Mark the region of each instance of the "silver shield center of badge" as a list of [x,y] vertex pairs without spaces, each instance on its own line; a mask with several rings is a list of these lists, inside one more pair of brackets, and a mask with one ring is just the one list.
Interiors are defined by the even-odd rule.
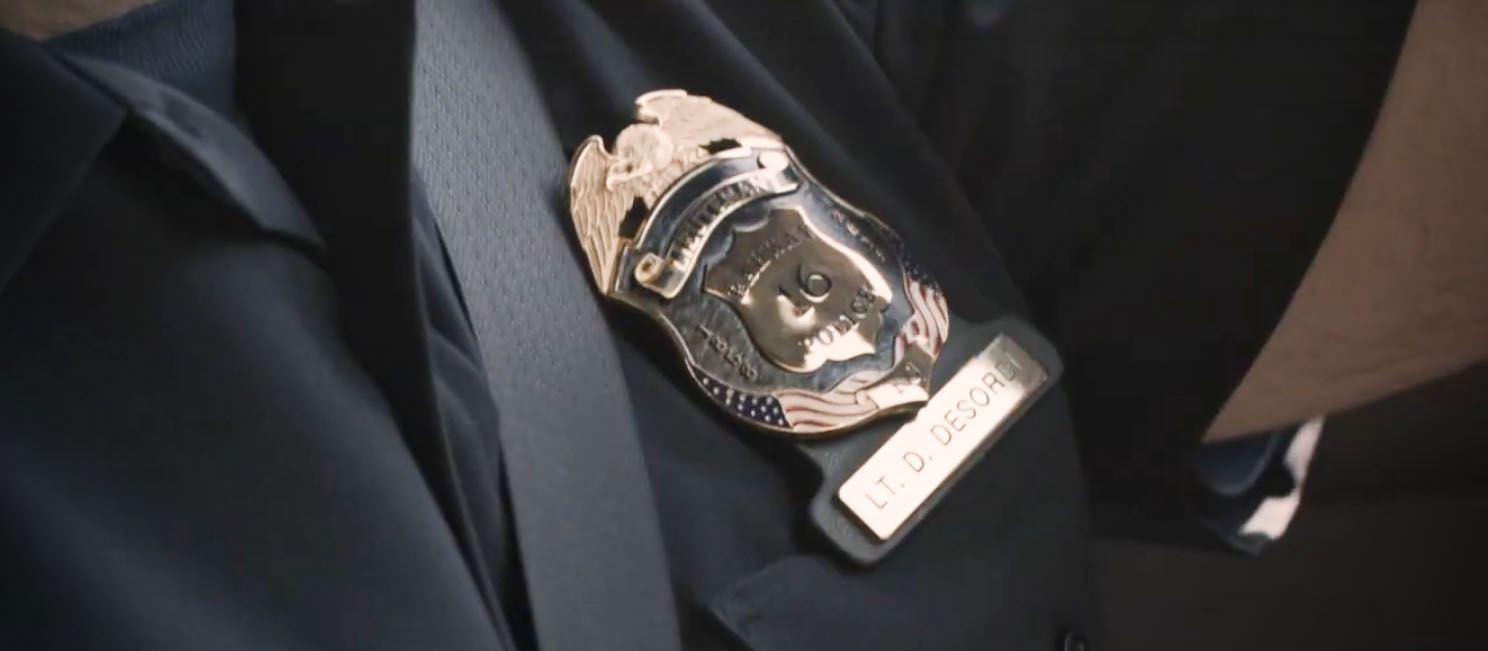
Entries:
[[876,217],[847,203],[815,180],[776,133],[707,98],[667,89],[642,95],[636,102],[636,122],[622,130],[608,149],[599,135],[587,138],[575,153],[569,177],[570,207],[576,234],[600,293],[643,311],[664,327],[684,358],[688,372],[704,393],[728,413],[756,427],[799,436],[820,436],[841,432],[888,414],[914,408],[928,399],[930,371],[949,333],[949,312],[941,291],[928,273],[912,261],[899,237]]

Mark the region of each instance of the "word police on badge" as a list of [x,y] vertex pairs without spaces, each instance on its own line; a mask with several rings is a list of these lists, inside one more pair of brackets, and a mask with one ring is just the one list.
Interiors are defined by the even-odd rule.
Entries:
[[[666,331],[682,355],[688,374],[708,397],[729,414],[753,426],[811,441],[864,426],[892,414],[909,411],[931,399],[932,372],[949,338],[953,319],[938,284],[911,258],[900,238],[876,217],[847,203],[815,180],[777,134],[710,99],[666,89],[638,97],[635,123],[623,129],[608,149],[599,135],[585,139],[575,154],[569,176],[570,208],[577,236],[599,292],[649,314]],[[882,502],[882,498],[862,499],[855,483],[842,501],[868,529],[886,540],[958,467],[949,456],[934,467],[936,480],[916,482],[894,501],[890,518],[861,513],[862,505]],[[969,447],[1001,423],[987,421],[982,437],[964,436]],[[985,411],[1011,413],[1016,403]],[[955,454],[962,460],[972,456],[970,447]]]

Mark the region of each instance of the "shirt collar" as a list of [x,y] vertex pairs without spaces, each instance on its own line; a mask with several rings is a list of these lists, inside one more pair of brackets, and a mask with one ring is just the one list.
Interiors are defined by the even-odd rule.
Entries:
[[7,89],[0,103],[0,189],[0,288],[4,288],[20,267],[45,228],[105,145],[113,138],[126,114],[125,107],[76,75],[40,43],[0,29],[0,88]]

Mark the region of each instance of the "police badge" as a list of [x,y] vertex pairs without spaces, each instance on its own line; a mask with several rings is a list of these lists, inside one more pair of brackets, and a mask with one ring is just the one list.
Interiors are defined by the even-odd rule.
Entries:
[[[816,181],[776,133],[707,98],[667,89],[638,97],[635,122],[622,130],[609,150],[599,136],[590,136],[576,151],[568,180],[574,229],[600,293],[647,313],[664,328],[681,353],[689,376],[715,404],[744,423],[797,438],[796,447],[822,469],[824,484],[809,509],[819,529],[854,560],[869,563],[885,555],[1052,382],[1059,369],[1053,349],[1026,324],[1008,317],[986,325],[957,321],[933,278],[913,260],[900,238],[878,218],[849,204]],[[885,417],[922,406],[912,417],[893,423]],[[854,428],[861,436],[828,437]]]
[[[876,218],[846,203],[814,180],[776,134],[709,99],[671,90],[649,93],[637,99],[637,122],[621,131],[610,153],[597,135],[584,141],[575,155],[569,179],[571,213],[596,284],[603,293],[650,314],[664,326],[683,355],[690,375],[709,397],[734,416],[762,428],[799,436],[818,436],[842,431],[923,402],[929,397],[929,372],[949,331],[947,303],[933,280],[911,261],[898,237]],[[645,214],[633,236],[621,232],[628,215]]]

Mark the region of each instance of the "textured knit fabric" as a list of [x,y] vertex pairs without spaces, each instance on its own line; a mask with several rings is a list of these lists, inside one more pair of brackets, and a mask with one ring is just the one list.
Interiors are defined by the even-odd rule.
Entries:
[[159,0],[118,17],[52,38],[50,43],[61,50],[111,61],[173,87],[225,115],[232,115],[236,37],[233,12],[235,0]]

